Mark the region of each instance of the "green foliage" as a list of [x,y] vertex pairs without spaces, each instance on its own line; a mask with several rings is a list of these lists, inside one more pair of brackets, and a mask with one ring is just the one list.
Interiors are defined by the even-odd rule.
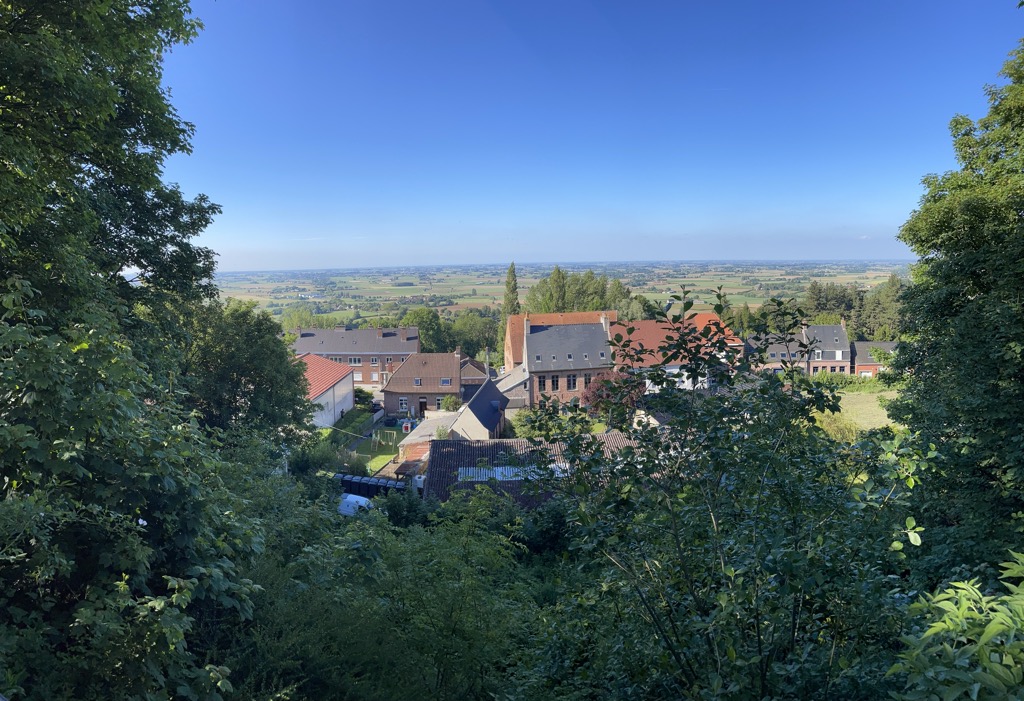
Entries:
[[373,400],[373,394],[372,392],[361,387],[356,387],[354,390],[354,403],[356,408],[366,411],[371,411]]
[[816,424],[830,437],[837,442],[850,444],[857,441],[861,432],[858,426],[842,412],[817,412],[813,415]]
[[531,671],[521,681],[525,698],[580,698],[607,689],[610,697],[765,698],[878,698],[887,688],[882,675],[891,661],[879,641],[892,640],[901,626],[897,578],[905,539],[920,542],[920,535],[898,512],[923,458],[903,441],[845,446],[831,440],[813,426],[812,412],[837,409],[836,396],[798,374],[758,377],[715,328],[696,330],[684,319],[691,302],[679,299],[685,314],[663,320],[673,327],[672,340],[658,350],[635,348],[627,338],[618,343],[617,357],[638,358],[654,352],[682,363],[685,374],[717,377],[721,391],[703,394],[679,389],[678,378],[659,367],[614,387],[623,399],[634,391],[633,384],[652,383],[659,392],[642,395],[640,406],[661,420],[657,427],[641,421],[627,430],[634,445],[610,460],[588,436],[553,435],[566,441],[568,470],[548,485],[568,500],[573,525],[572,548],[588,572],[557,600]]
[[446,395],[442,400],[442,410],[447,411],[456,411],[461,407],[462,403],[459,397],[455,395]]
[[185,341],[182,349],[181,384],[187,391],[183,403],[197,412],[204,426],[225,430],[245,426],[279,433],[288,429],[304,427],[309,422],[312,406],[306,399],[306,383],[302,364],[296,362],[279,334],[279,327],[268,313],[257,311],[255,303],[228,299],[226,304],[216,300],[198,304],[185,305],[179,310]]
[[902,638],[906,648],[890,672],[905,678],[905,690],[893,696],[904,701],[931,699],[973,699],[984,701],[1022,698],[1024,686],[1024,588],[1020,585],[1024,575],[1024,555],[1010,552],[1014,560],[1002,563],[1002,581],[1009,593],[998,596],[984,595],[977,580],[953,583],[939,593],[926,595],[910,607],[914,628],[912,633]]
[[420,343],[420,350],[425,353],[448,352],[453,350],[450,331],[442,321],[436,309],[421,307],[408,311],[401,320],[401,326],[413,326],[418,328]]
[[541,279],[528,292],[524,308],[531,313],[542,313],[584,311],[617,310],[622,320],[652,318],[657,309],[656,305],[639,295],[635,296],[617,279],[609,281],[606,275],[596,276],[592,270],[581,273],[566,273],[556,265],[549,276]]
[[926,587],[945,579],[950,566],[991,562],[1020,539],[1013,515],[1024,512],[1024,486],[1019,473],[1024,460],[1024,443],[1020,439],[1020,418],[1024,413],[1024,303],[1019,292],[1024,270],[1024,240],[1020,225],[1024,199],[1019,183],[1024,157],[1018,105],[1024,96],[1024,49],[1017,49],[1002,69],[1008,84],[988,89],[990,112],[976,123],[960,115],[949,124],[961,169],[924,178],[926,190],[919,207],[901,229],[900,238],[922,257],[912,272],[912,284],[902,293],[902,331],[905,337],[893,361],[894,372],[907,383],[902,393],[889,407],[890,417],[938,444],[945,459],[927,481],[920,506],[942,532],[924,565]]
[[509,316],[515,315],[521,313],[517,276],[516,270],[514,262],[511,262],[506,277],[505,290],[502,307],[502,327]]

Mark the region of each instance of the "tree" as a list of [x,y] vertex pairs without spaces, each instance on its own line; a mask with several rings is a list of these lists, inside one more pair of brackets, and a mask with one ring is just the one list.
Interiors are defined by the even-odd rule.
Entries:
[[1024,303],[1019,283],[1024,276],[1024,191],[1020,186],[1020,174],[1024,169],[1024,130],[1018,106],[1024,97],[1024,49],[1018,47],[1002,70],[1007,85],[987,88],[990,111],[976,123],[964,116],[956,116],[949,125],[960,170],[924,177],[925,192],[919,206],[898,234],[920,257],[901,299],[901,343],[892,366],[907,386],[897,401],[890,404],[890,416],[938,443],[944,456],[944,465],[926,480],[922,493],[929,495],[926,505],[932,515],[929,525],[944,529],[935,541],[932,584],[946,576],[942,569],[950,565],[997,561],[1016,538],[1010,521],[1024,509],[1024,483],[1019,470],[1024,461],[1024,445],[1019,436],[1024,407]]
[[187,389],[186,406],[198,412],[202,425],[224,430],[240,427],[281,435],[281,431],[306,426],[312,408],[306,400],[306,384],[303,365],[296,361],[279,334],[280,328],[268,313],[258,311],[255,302],[229,299],[226,304],[216,301],[184,306],[181,325],[187,330],[186,344],[182,350],[181,383]]
[[498,325],[494,318],[485,315],[480,309],[465,309],[459,311],[451,327],[452,342],[461,348],[463,352],[471,357],[475,357],[483,350],[488,348],[492,350],[496,348],[498,331]]
[[421,307],[409,311],[401,318],[401,326],[410,326],[418,328],[421,352],[429,353],[444,352],[449,352],[454,349],[451,342],[450,330],[447,323],[441,319],[436,309]]
[[505,290],[502,307],[502,318],[503,326],[505,321],[510,316],[521,313],[517,276],[516,270],[514,262],[511,262],[506,275]]
[[[683,314],[659,319],[673,329],[663,347],[656,350],[633,347],[628,338],[616,343],[618,358],[638,361],[655,352],[699,375],[715,371],[725,392],[700,393],[678,387],[678,376],[659,365],[611,384],[612,402],[625,403],[645,384],[657,390],[640,396],[639,403],[658,423],[639,421],[625,425],[630,447],[609,456],[591,436],[545,432],[545,438],[565,443],[551,480],[543,484],[563,498],[572,523],[570,551],[581,553],[587,570],[545,615],[548,629],[535,653],[534,672],[520,679],[525,698],[588,698],[592,696],[652,698],[881,698],[888,689],[885,672],[893,661],[888,650],[901,629],[901,613],[889,574],[902,568],[904,542],[920,542],[919,527],[899,513],[921,456],[899,441],[844,446],[833,441],[814,426],[813,411],[837,409],[837,397],[799,373],[759,375],[719,331],[694,329],[685,319],[691,303],[682,299]],[[536,423],[558,430],[562,417],[549,412]],[[785,329],[787,336],[799,331],[799,318]],[[768,327],[768,308],[758,322]]]
[[235,565],[258,549],[254,523],[232,515],[233,503],[218,477],[225,464],[177,405],[178,395],[153,382],[150,373],[175,366],[175,353],[145,338],[162,338],[145,314],[173,299],[200,300],[212,297],[213,253],[191,242],[219,209],[202,196],[188,202],[177,187],[161,182],[162,165],[170,154],[188,151],[192,127],[177,116],[161,83],[161,56],[174,45],[191,40],[199,26],[182,0],[84,0],[75,3],[13,0],[0,12],[0,258],[3,268],[0,286],[0,529],[0,693],[21,699],[85,699],[183,697],[215,699],[231,687],[215,653],[205,659],[196,631],[207,620],[227,621],[251,614],[252,584],[239,575]]

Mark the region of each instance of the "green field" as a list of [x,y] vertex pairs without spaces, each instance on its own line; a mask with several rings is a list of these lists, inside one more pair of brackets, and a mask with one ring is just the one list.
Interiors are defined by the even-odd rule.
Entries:
[[875,392],[850,392],[841,394],[841,413],[852,421],[863,430],[878,428],[891,424],[884,410],[879,403],[880,398],[890,399],[896,396],[896,391]]
[[[216,282],[223,296],[255,301],[263,308],[280,315],[289,305],[304,303],[313,306],[316,314],[329,314],[339,324],[357,317],[368,318],[397,314],[406,309],[427,306],[452,312],[465,308],[496,307],[502,302],[507,264],[486,265],[324,270],[320,271],[237,272],[217,274]],[[800,298],[811,281],[850,283],[868,288],[885,281],[892,272],[905,272],[906,263],[891,262],[801,262],[785,263],[671,262],[560,264],[568,272],[581,272],[591,269],[612,279],[619,279],[633,291],[663,305],[685,285],[695,302],[694,311],[710,310],[715,303],[715,293],[720,287],[732,305],[748,304],[754,309],[770,298]],[[516,264],[521,300],[538,280],[548,275],[554,264]]]

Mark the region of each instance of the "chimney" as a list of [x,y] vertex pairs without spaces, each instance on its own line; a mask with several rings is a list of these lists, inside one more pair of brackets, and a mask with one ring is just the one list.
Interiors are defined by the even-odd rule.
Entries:
[[456,346],[454,353],[457,357],[461,357],[461,346]]
[[383,336],[383,327],[379,326],[376,329],[377,334],[377,338],[382,338]]
[[399,340],[403,342],[407,340],[405,327],[398,327],[398,334]]
[[530,330],[530,321],[528,316],[526,316],[523,321],[524,329],[524,336],[529,335],[531,331]]
[[609,321],[607,313],[602,312],[600,316],[600,320],[606,334],[610,333],[609,332]]
[[840,322],[841,327],[845,330],[846,328],[846,321],[844,317],[841,317]]

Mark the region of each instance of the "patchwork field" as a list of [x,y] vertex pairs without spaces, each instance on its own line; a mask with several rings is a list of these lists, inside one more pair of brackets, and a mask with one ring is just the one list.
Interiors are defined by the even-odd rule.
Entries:
[[[289,306],[302,305],[317,314],[330,314],[338,324],[356,319],[399,314],[412,307],[426,306],[454,312],[460,309],[500,305],[504,292],[507,263],[494,265],[292,271],[236,272],[218,274],[216,281],[222,296],[254,301],[274,314],[282,314]],[[710,309],[714,305],[716,292],[720,287],[732,305],[748,304],[754,309],[771,297],[800,298],[811,281],[850,283],[869,288],[884,281],[892,272],[906,272],[907,263],[898,261],[858,262],[804,262],[785,263],[675,262],[560,264],[568,272],[583,272],[590,269],[611,279],[619,279],[633,291],[663,305],[684,286],[689,289],[697,311]],[[553,264],[516,264],[521,300],[525,298],[531,286],[550,273]]]

